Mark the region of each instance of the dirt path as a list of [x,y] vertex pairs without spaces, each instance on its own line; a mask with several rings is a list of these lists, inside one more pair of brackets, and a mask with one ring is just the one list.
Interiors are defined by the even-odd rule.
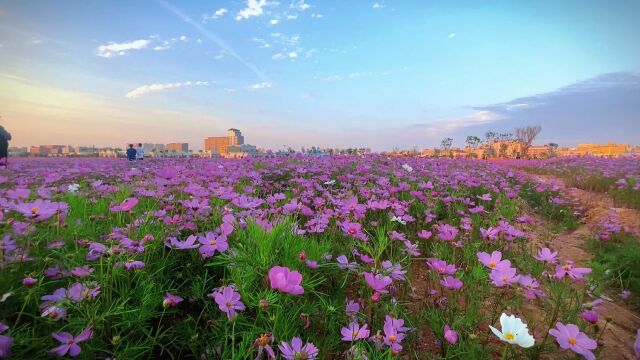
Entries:
[[[611,211],[617,213],[622,223],[635,233],[640,235],[640,209],[615,208],[613,200],[605,193],[594,193],[571,187],[565,187],[561,181],[551,176],[535,176],[542,182],[558,184],[563,187],[563,192],[574,201],[583,214],[582,225],[574,231],[560,235],[552,239],[550,244],[553,249],[559,252],[559,256],[564,259],[570,259],[578,264],[587,265],[593,256],[586,250],[586,241],[593,233],[593,227],[598,225],[601,221],[608,218]],[[640,313],[630,309],[621,301],[617,295],[612,294],[611,301],[606,300],[598,308],[599,317],[598,325],[602,328],[607,324],[599,345],[600,351],[599,359],[631,360],[636,359],[633,353],[633,346],[636,335],[636,329],[640,328]],[[635,294],[631,296],[639,296]]]

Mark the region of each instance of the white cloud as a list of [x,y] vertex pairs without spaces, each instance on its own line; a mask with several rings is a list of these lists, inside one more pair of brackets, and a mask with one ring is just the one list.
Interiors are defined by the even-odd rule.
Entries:
[[198,43],[202,43],[202,39],[199,38],[195,41]]
[[188,42],[188,40],[187,36],[183,35],[181,36],[180,36],[179,40],[184,42]]
[[235,19],[238,21],[243,19],[247,19],[251,17],[255,17],[263,15],[264,11],[263,12],[263,7],[267,5],[267,0],[247,0],[246,8],[243,9],[237,14]]
[[452,38],[456,36],[456,33],[450,33],[448,36],[448,38]]
[[298,14],[288,14],[287,16],[286,14],[286,19],[289,20],[294,20],[298,18]]
[[372,7],[375,9],[378,9],[386,7],[387,6],[383,3],[379,3],[377,2],[375,3],[374,3]]
[[305,3],[305,0],[300,0],[291,4],[291,8],[297,9],[301,11],[304,11],[310,8],[311,7],[309,4]]
[[33,37],[28,41],[27,42],[28,45],[38,45],[42,43],[44,41],[41,39]]
[[261,89],[270,88],[272,87],[271,83],[266,82],[262,82],[262,83],[255,84],[249,87],[252,90],[257,90]]
[[313,18],[323,18],[323,15],[321,14],[315,14],[315,13],[310,16]]
[[225,15],[228,11],[228,10],[224,8],[220,8],[213,13],[213,15],[203,15],[203,21],[205,21],[211,19],[217,19]]
[[275,19],[271,19],[273,20],[270,20],[270,24],[273,25],[275,25],[279,23],[279,20]]
[[111,42],[105,45],[102,45],[97,48],[96,54],[101,57],[109,58],[118,55],[123,55],[132,50],[138,50],[142,49],[146,47],[150,44],[150,40],[141,39],[129,42],[119,43]]
[[430,123],[420,124],[413,125],[414,127],[423,129],[427,136],[439,136],[448,135],[459,129],[484,124],[491,123],[501,119],[501,116],[496,113],[491,111],[484,110],[482,111],[478,111],[470,115],[451,119],[444,119]]
[[227,93],[235,93],[237,90],[233,88],[224,88],[223,91]]
[[128,98],[136,98],[151,93],[159,92],[170,89],[185,87],[205,86],[209,85],[209,81],[186,81],[188,82],[168,83],[162,83],[146,85],[141,86],[134,89],[128,92],[125,96]]
[[298,54],[295,52],[289,52],[288,56],[290,59],[294,59],[298,57]]
[[277,60],[284,59],[285,56],[281,53],[277,53],[272,56],[272,59]]
[[339,75],[331,75],[333,76],[323,77],[325,78],[320,78],[321,81],[337,81],[342,80],[342,77]]

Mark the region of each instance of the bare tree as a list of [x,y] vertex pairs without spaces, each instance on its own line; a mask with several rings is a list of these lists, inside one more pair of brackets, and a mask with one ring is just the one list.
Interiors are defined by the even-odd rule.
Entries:
[[444,150],[448,150],[451,148],[453,140],[452,138],[446,137],[448,138],[444,138],[441,142],[441,148]]
[[522,149],[522,157],[526,157],[529,149],[533,141],[541,131],[541,126],[537,125],[538,126],[528,126],[521,128],[515,128],[515,136],[517,140],[521,143]]

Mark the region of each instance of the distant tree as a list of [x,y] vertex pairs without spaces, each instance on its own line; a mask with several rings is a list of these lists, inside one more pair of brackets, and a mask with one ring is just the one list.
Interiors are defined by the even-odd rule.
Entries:
[[481,143],[481,139],[479,137],[475,136],[467,136],[466,141],[465,141],[468,147],[475,148]]
[[549,147],[548,153],[549,152],[548,156],[551,157],[555,157],[557,154],[557,150],[559,146],[557,143],[550,143],[546,145]]
[[528,126],[521,128],[515,128],[515,136],[517,140],[521,143],[522,149],[522,156],[526,158],[528,151],[532,144],[534,139],[536,138],[541,131],[541,126],[537,125],[538,126]]
[[485,142],[488,146],[496,137],[497,135],[498,134],[492,131],[488,131],[484,134],[485,136]]
[[446,138],[444,138],[441,142],[441,148],[444,150],[449,150],[452,146],[453,139],[448,137]]
[[501,142],[499,148],[498,156],[501,158],[505,158],[507,157],[507,153],[508,145],[506,142]]

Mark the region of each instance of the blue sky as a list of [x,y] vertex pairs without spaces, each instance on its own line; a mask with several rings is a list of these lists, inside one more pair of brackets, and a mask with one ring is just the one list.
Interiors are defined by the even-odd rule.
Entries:
[[[213,1],[24,1],[0,1],[0,121],[14,131],[14,144],[55,143],[109,145],[132,141],[158,142],[187,141],[194,148],[202,148],[202,137],[220,135],[230,126],[242,129],[248,142],[275,149],[287,146],[367,146],[379,150],[437,145],[444,136],[451,136],[461,146],[465,136],[489,129],[508,130],[518,125],[543,124],[541,139],[568,145],[593,141],[623,141],[637,143],[640,133],[640,101],[621,101],[618,95],[640,100],[640,27],[635,16],[640,13],[639,1],[269,1],[261,0]],[[564,92],[576,87],[582,90],[569,101]],[[584,106],[588,98],[599,105],[599,112]],[[524,103],[528,104],[506,111],[504,106]],[[603,81],[608,86],[581,86]],[[586,130],[575,129],[576,123]]]

